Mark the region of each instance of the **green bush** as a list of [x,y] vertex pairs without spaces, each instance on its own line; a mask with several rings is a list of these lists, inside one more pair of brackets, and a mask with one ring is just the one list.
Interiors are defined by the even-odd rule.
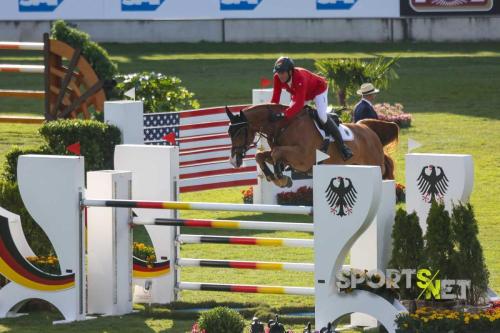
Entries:
[[20,155],[35,154],[37,155],[52,154],[50,148],[45,145],[41,145],[43,146],[35,147],[25,146],[21,147],[15,146],[8,151],[5,156],[6,160],[4,164],[2,176],[5,180],[12,182],[17,182],[17,168],[18,158]]
[[[424,246],[423,241],[422,230],[419,224],[418,216],[414,213],[408,215],[406,211],[400,208],[397,212],[396,215],[392,233],[392,238],[393,242],[391,260],[390,259],[389,267],[393,269],[418,269],[422,266],[423,258],[423,250]],[[414,283],[412,283],[412,288],[409,290],[400,285],[400,291],[403,298],[408,299],[412,299],[417,297],[419,293]]]
[[485,295],[488,287],[489,277],[489,272],[486,266],[481,245],[478,239],[478,225],[474,215],[473,207],[469,204],[460,204],[453,206],[451,222],[456,244],[457,252],[454,259],[454,263],[457,270],[457,275],[452,278],[467,280],[471,280],[471,287],[467,291],[467,300],[468,304],[477,304],[480,298]]
[[105,82],[104,89],[108,98],[110,97],[110,94],[114,84],[112,84],[114,77],[118,72],[118,68],[116,64],[112,62],[107,51],[96,43],[91,41],[89,34],[69,26],[65,21],[59,20],[54,22],[51,29],[51,38],[62,41],[74,48],[78,48],[82,50],[83,57],[87,60],[94,70],[99,78]]
[[195,109],[200,107],[198,101],[194,98],[194,94],[188,91],[185,87],[181,85],[182,81],[178,78],[173,76],[169,76],[159,73],[146,72],[117,76],[118,83],[115,90],[117,99],[124,99],[124,93],[134,87],[136,91],[136,98],[141,99],[144,104],[144,113],[179,111],[189,109]]
[[73,153],[68,152],[66,147],[80,141],[81,149],[81,155],[85,157],[85,171],[113,169],[114,149],[116,145],[121,143],[121,135],[120,131],[117,127],[94,120],[56,120],[58,121],[47,122],[38,130],[46,142],[52,154],[57,155],[73,155]]
[[436,273],[439,269],[439,279],[452,279],[456,278],[456,269],[452,260],[455,256],[454,243],[454,237],[451,225],[451,219],[448,212],[445,209],[445,205],[434,200],[431,205],[427,219],[427,229],[425,237],[425,246],[424,250],[426,261],[425,263],[432,273]]
[[2,175],[4,179],[11,181],[17,181],[17,160],[20,155],[29,154],[68,155],[74,155],[65,148],[70,145],[80,141],[81,149],[81,155],[85,157],[85,171],[91,171],[98,170],[113,169],[114,146],[121,143],[121,133],[117,127],[94,120],[71,120],[60,120],[44,123],[39,131],[45,142],[42,146],[36,147],[13,147],[6,155],[6,161]]
[[244,318],[236,311],[226,307],[217,307],[202,313],[198,321],[200,329],[204,329],[208,333],[239,333],[243,332],[245,325]]
[[47,256],[54,255],[54,251],[46,235],[43,231],[33,219],[25,207],[18,189],[17,183],[5,180],[0,180],[0,207],[5,209],[20,216],[24,233],[29,244],[33,251],[38,255]]

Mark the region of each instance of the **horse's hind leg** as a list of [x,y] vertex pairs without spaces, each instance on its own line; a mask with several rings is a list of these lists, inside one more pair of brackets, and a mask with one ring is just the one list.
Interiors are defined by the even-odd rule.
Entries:
[[268,166],[267,167],[266,161],[270,161],[272,164],[271,152],[269,151],[265,151],[263,152],[258,152],[255,157],[257,163],[263,172],[265,177],[267,181],[271,182],[276,180],[275,176]]

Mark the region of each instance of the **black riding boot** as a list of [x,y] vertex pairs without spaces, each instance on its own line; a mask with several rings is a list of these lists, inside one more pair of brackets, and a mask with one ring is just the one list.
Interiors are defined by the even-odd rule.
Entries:
[[349,159],[353,156],[353,154],[351,150],[344,142],[341,134],[339,129],[332,119],[329,116],[324,126],[328,134],[332,135],[335,140],[335,143],[339,151],[341,152],[343,160],[345,161]]

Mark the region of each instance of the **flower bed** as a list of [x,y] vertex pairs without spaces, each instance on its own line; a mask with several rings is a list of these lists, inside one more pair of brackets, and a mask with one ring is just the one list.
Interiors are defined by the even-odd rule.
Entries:
[[143,260],[152,265],[156,262],[156,258],[154,250],[154,248],[150,246],[148,246],[142,243],[134,242],[133,245],[133,255],[138,258]]
[[252,204],[253,202],[253,187],[249,187],[248,189],[244,190],[242,190],[243,202],[246,204]]
[[405,197],[406,199],[406,189],[404,185],[400,183],[396,183],[396,203],[404,203],[406,202]]
[[412,115],[404,112],[404,108],[402,104],[397,103],[393,105],[386,103],[376,104],[375,103],[374,108],[380,120],[388,121],[397,123],[401,128],[406,128],[411,126],[412,119]]
[[291,205],[312,206],[313,202],[313,192],[311,187],[304,186],[297,189],[297,191],[283,192],[277,194],[277,201],[279,205]]
[[441,333],[445,332],[464,333],[489,333],[500,332],[500,307],[496,306],[493,303],[488,309],[474,312],[440,309],[423,308],[419,309],[413,314],[400,316],[396,321],[398,326],[397,333]]

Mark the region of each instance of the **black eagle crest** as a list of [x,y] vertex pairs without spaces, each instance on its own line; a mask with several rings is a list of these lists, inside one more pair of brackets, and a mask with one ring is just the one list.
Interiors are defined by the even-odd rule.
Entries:
[[331,208],[332,213],[342,217],[351,214],[354,205],[356,201],[356,196],[357,192],[352,183],[351,179],[342,177],[336,177],[331,180],[329,185],[325,192],[326,192],[326,198]]
[[417,180],[417,185],[420,192],[425,203],[429,203],[437,199],[442,200],[448,188],[448,183],[449,181],[444,172],[442,167],[431,165],[423,167],[421,172]]

